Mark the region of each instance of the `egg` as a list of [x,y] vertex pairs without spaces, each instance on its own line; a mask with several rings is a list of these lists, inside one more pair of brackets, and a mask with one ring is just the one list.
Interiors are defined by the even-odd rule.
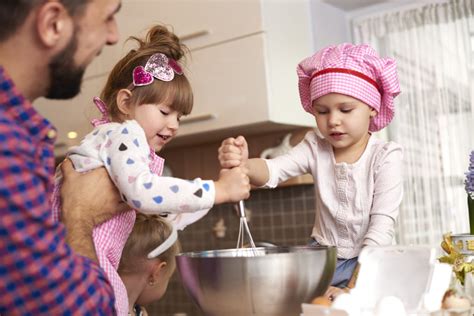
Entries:
[[459,297],[455,295],[451,295],[446,297],[443,301],[443,306],[442,304],[443,309],[452,309],[467,310],[471,307],[471,303],[469,299],[465,297]]
[[342,310],[346,312],[351,316],[360,316],[361,314],[361,308],[360,303],[355,296],[350,293],[342,293],[336,297],[332,305],[332,308]]
[[312,304],[324,306],[331,306],[332,302],[328,297],[324,296],[319,296],[315,298],[311,301]]
[[375,307],[374,316],[406,316],[407,314],[403,303],[398,297],[392,296],[387,296],[380,299],[377,303]]

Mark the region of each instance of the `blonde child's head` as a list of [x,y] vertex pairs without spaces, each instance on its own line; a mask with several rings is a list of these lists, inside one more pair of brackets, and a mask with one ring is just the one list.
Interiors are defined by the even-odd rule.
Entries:
[[[176,232],[168,222],[160,216],[137,213],[136,222],[123,250],[121,259],[118,270],[121,277],[136,276],[143,279],[146,283],[144,290],[140,293],[137,303],[141,305],[146,305],[160,298],[165,293],[169,280],[174,272],[176,267],[175,257],[180,251],[180,244],[176,237]],[[161,247],[165,244],[165,248]]]
[[389,124],[394,114],[393,100],[400,92],[395,60],[388,58],[382,58],[378,56],[374,49],[367,45],[356,45],[345,43],[340,45],[330,46],[319,51],[298,64],[297,71],[299,82],[300,99],[304,109],[311,114],[315,114],[315,101],[329,94],[340,94],[357,100],[370,107],[370,121],[368,125],[368,131],[372,132],[380,130]]

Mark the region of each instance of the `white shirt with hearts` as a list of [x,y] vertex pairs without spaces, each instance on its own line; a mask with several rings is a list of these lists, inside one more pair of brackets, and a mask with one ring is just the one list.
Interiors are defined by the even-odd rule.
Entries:
[[215,190],[213,181],[206,181],[198,178],[191,181],[178,178],[159,176],[153,173],[149,167],[149,155],[150,151],[144,131],[136,121],[131,120],[124,123],[109,123],[98,126],[94,131],[86,136],[79,146],[71,148],[70,157],[77,171],[81,172],[104,166],[122,195],[123,200],[127,202],[131,207],[143,213],[164,214],[190,212],[211,208],[214,202]]

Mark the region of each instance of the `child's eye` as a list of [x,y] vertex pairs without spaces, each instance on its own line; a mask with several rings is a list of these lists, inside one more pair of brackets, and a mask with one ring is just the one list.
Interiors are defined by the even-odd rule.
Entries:
[[163,115],[167,116],[169,113],[163,110],[160,110],[160,111]]
[[316,113],[320,115],[327,114],[328,112],[329,111],[319,110],[315,110]]
[[351,109],[341,109],[341,112],[345,113],[349,113],[353,110]]

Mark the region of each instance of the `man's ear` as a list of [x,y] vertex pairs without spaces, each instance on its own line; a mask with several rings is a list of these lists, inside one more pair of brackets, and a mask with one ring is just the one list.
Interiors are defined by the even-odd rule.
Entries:
[[122,115],[126,117],[130,115],[132,108],[131,110],[130,99],[132,94],[130,90],[126,89],[121,89],[117,94],[116,98],[116,102],[119,110]]
[[53,48],[57,46],[61,49],[69,42],[73,34],[74,26],[73,20],[61,2],[57,1],[48,1],[41,5],[40,4],[36,14],[36,27],[39,40],[45,46],[49,48]]

